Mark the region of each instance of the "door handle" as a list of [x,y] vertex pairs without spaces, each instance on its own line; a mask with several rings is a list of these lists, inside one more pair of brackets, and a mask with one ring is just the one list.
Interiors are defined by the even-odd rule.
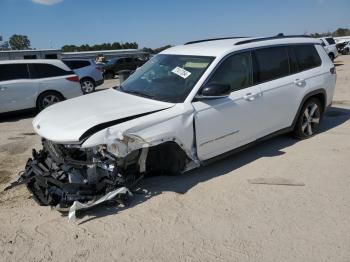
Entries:
[[257,93],[247,93],[247,94],[243,96],[243,100],[244,99],[248,101],[252,101],[261,94]]
[[7,88],[3,86],[0,86],[0,91],[5,91]]
[[294,82],[294,84],[298,86],[298,87],[302,87],[305,86],[306,82],[304,79],[296,79]]

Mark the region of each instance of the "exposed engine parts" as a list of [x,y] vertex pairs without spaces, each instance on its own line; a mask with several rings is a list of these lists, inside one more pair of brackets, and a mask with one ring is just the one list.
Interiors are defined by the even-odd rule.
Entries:
[[147,173],[168,174],[175,174],[185,169],[188,160],[183,151],[176,147],[173,143],[169,142],[149,148],[147,147],[133,151],[123,158],[119,158],[109,152],[105,146],[101,146],[87,149],[81,148],[77,145],[67,145],[57,144],[47,140],[43,140],[43,149],[38,152],[33,148],[32,158],[28,159],[25,169],[20,176],[18,180],[10,185],[6,190],[21,184],[26,184],[28,189],[32,194],[35,201],[40,205],[51,206],[55,207],[59,211],[74,211],[80,209],[85,209],[105,201],[114,200],[122,204],[126,204],[131,196],[131,191],[139,180]]

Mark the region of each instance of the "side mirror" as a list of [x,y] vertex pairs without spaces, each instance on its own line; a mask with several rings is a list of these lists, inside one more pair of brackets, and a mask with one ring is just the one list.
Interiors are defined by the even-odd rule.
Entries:
[[204,86],[200,94],[195,97],[198,99],[212,99],[228,97],[231,92],[230,89],[231,89],[229,85],[221,84],[208,84]]

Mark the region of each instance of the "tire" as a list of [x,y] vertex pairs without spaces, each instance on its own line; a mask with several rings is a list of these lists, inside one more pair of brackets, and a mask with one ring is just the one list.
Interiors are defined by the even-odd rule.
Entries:
[[95,90],[96,85],[94,81],[93,80],[89,78],[86,78],[81,80],[81,88],[84,94],[88,94],[94,92]]
[[54,91],[48,91],[39,95],[38,99],[37,100],[37,109],[40,111],[51,105],[59,102],[64,100],[63,96],[59,93]]
[[332,62],[334,61],[335,57],[333,53],[329,53],[329,56]]
[[293,133],[294,136],[299,139],[305,139],[313,136],[319,132],[319,128],[323,117],[323,108],[319,99],[315,98],[311,98],[307,100],[301,110],[294,128]]
[[106,73],[105,71],[104,78],[107,79],[112,79],[116,76],[115,75],[113,71],[107,71]]

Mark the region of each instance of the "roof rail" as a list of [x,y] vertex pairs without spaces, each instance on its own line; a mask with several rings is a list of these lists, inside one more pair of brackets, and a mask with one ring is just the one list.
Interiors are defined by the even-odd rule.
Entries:
[[262,41],[278,39],[290,38],[294,38],[305,37],[310,38],[310,36],[306,35],[285,35],[282,33],[280,33],[276,35],[271,37],[266,37],[250,39],[246,40],[240,41],[234,44],[235,45],[247,44],[249,43]]
[[222,40],[232,39],[243,38],[247,38],[245,37],[224,37],[220,38],[215,38],[207,39],[192,41],[186,43],[183,45],[186,45],[198,43],[211,41]]

